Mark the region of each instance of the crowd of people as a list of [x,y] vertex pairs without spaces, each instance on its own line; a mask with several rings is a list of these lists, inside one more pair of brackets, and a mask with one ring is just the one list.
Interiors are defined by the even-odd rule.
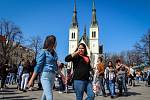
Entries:
[[43,48],[38,55],[37,58],[30,62],[29,60],[23,59],[20,61],[19,65],[17,65],[13,64],[11,67],[7,59],[4,65],[2,62],[0,65],[0,70],[1,90],[3,90],[3,88],[7,88],[6,84],[10,85],[17,84],[17,89],[24,92],[27,92],[27,87],[29,89],[28,90],[32,90],[34,86],[34,81],[38,79],[38,87],[39,89],[43,89],[43,94],[41,98],[41,100],[53,100],[53,88],[57,89],[62,92],[66,91],[67,88],[68,90],[68,85],[71,85],[76,95],[76,100],[82,100],[85,92],[87,95],[86,100],[94,100],[95,96],[101,95],[105,97],[110,96],[111,98],[115,98],[122,95],[127,96],[128,94],[127,84],[131,86],[135,86],[135,80],[139,81],[142,75],[142,77],[143,81],[147,81],[147,82],[150,86],[150,72],[146,73],[139,73],[139,71],[136,71],[122,63],[121,59],[117,59],[115,63],[111,60],[107,61],[107,65],[104,61],[103,57],[98,57],[97,62],[95,66],[91,66],[91,62],[89,57],[87,53],[86,45],[84,43],[80,43],[77,48],[73,53],[66,56],[65,59],[66,62],[72,62],[74,66],[69,69],[66,67],[68,66],[63,63],[58,62],[58,57],[55,49],[57,44],[56,37],[53,35],[51,35],[46,37]]
[[12,66],[8,63],[8,59],[3,65],[1,62],[0,67],[0,78],[1,82],[0,85],[0,89],[3,90],[3,88],[8,88],[8,84],[9,85],[17,84],[17,88],[18,90],[26,92],[27,85],[28,81],[32,75],[36,62],[34,58],[34,60],[30,62],[31,61],[27,60],[22,59],[18,65],[13,64]]

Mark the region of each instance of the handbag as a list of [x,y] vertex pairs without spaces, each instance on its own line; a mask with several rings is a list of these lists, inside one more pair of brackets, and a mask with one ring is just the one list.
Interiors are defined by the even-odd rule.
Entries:
[[67,81],[67,85],[72,85],[74,80],[74,70],[73,72],[69,77]]
[[[75,68],[71,74],[70,76],[69,74],[69,77],[67,81],[68,86],[69,85],[72,85],[74,80],[74,73],[76,70],[78,66],[78,64],[76,68]],[[72,67],[71,68],[72,70]]]

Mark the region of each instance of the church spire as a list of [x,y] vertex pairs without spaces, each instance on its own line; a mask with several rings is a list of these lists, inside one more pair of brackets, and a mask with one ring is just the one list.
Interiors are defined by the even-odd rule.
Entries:
[[98,26],[98,23],[96,17],[96,11],[95,4],[94,0],[93,1],[92,14],[92,19],[91,26]]
[[74,9],[73,14],[71,27],[78,27],[77,15],[76,6],[76,0],[74,0]]
[[86,24],[84,27],[84,34],[86,34]]
[[85,43],[87,44],[87,40],[86,31],[86,24],[84,27],[84,32],[82,37]]

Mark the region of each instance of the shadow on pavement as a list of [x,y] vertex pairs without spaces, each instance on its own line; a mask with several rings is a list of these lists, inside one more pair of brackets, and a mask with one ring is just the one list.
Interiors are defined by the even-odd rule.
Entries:
[[139,84],[137,84],[133,87],[138,87],[142,85]]
[[139,95],[143,95],[141,93],[133,92],[128,92],[128,96],[132,96]]
[[0,90],[0,94],[2,92],[15,92],[13,90],[9,90],[5,89],[6,90]]
[[[33,100],[38,98],[32,98],[30,99],[20,99],[23,100]],[[13,100],[19,100],[17,99],[10,99]]]
[[0,91],[0,95],[8,95],[15,94],[19,94],[21,93],[16,93],[16,91],[10,90],[5,89],[5,90]]
[[13,95],[19,94],[21,93],[12,92],[8,93],[9,92],[3,93],[5,92],[0,92],[0,95],[10,95],[15,94]]
[[25,98],[29,96],[11,96],[7,97],[3,96],[5,97],[0,97],[0,100],[33,100],[38,98],[27,98],[27,99]]

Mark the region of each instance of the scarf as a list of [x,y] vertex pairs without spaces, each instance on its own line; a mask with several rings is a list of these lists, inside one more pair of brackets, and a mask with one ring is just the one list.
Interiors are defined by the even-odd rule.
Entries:
[[86,63],[89,63],[89,57],[88,56],[80,55],[84,60]]

